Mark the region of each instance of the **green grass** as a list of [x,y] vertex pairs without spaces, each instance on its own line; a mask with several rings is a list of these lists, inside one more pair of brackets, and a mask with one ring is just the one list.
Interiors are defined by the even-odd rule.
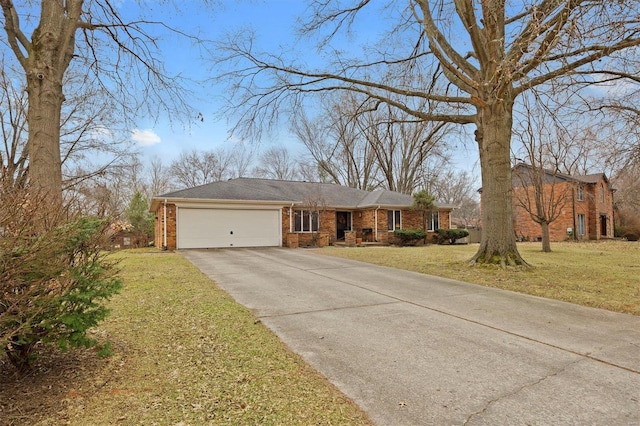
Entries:
[[125,285],[122,293],[111,301],[112,315],[95,331],[100,340],[109,339],[113,345],[114,355],[106,359],[99,368],[86,374],[67,391],[67,412],[55,418],[66,418],[72,424],[124,424],[307,425],[363,425],[371,423],[355,405],[287,348],[246,309],[236,303],[210,280],[177,254],[144,250],[119,252],[115,257],[119,258]]
[[[98,359],[95,350],[45,353],[33,372],[22,378],[13,377],[9,371],[0,370],[0,423],[51,425],[103,425],[120,424],[171,425],[367,425],[371,422],[353,403],[288,349],[246,309],[234,302],[230,297],[179,255],[155,250],[136,250],[117,253],[125,284],[122,292],[110,301],[111,316],[93,332],[100,342],[111,341],[113,356]],[[324,248],[317,253],[348,258],[622,312],[640,315],[640,243],[606,242],[552,244],[553,253],[541,253],[539,244],[530,243],[518,245],[522,256],[535,267],[531,270],[509,269],[487,266],[468,266],[464,263],[475,253],[477,246],[450,246],[351,248]]]
[[370,247],[346,248],[328,247],[319,251],[324,254],[429,274],[554,299],[636,315],[640,315],[640,244],[636,242],[611,241],[576,243],[553,243],[551,253],[542,253],[540,243],[521,243],[518,247],[521,254],[534,268],[528,270],[490,266],[469,266],[465,263],[477,251],[478,245],[462,245],[448,246],[431,245],[419,247]]

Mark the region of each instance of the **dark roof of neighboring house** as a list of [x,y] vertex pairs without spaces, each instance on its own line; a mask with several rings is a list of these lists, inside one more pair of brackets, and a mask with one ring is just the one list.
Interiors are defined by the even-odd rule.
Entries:
[[[253,178],[237,178],[226,181],[220,181],[155,196],[152,202],[152,207],[163,200],[188,199],[224,201],[241,201],[270,202],[288,204],[316,204],[320,206],[351,208],[360,208],[381,206],[388,207],[407,207],[413,205],[413,196],[387,190],[368,191],[327,183],[291,181]],[[454,208],[454,206],[435,203],[439,208]]]
[[592,174],[581,176],[574,176],[574,179],[585,183],[589,183],[594,184],[598,182],[602,179],[603,179],[607,182],[609,181],[604,173],[598,173],[596,174]]
[[[562,182],[574,181],[589,184],[594,184],[603,179],[608,182],[607,176],[603,173],[584,175],[570,175],[545,169],[540,169],[544,174],[543,178],[545,183]],[[521,163],[515,166],[512,171],[512,178],[514,186],[526,186],[531,185],[531,175],[534,169],[531,165]]]

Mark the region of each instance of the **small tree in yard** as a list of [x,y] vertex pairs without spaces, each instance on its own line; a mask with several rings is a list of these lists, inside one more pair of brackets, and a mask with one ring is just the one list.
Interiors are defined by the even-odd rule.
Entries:
[[521,164],[514,169],[514,176],[517,180],[515,184],[515,198],[517,205],[525,211],[535,223],[540,224],[542,239],[542,252],[551,252],[549,227],[560,215],[571,199],[571,189],[562,186],[563,180],[557,170],[552,171],[544,169],[539,166],[532,166]]
[[41,232],[42,212],[36,206],[34,195],[25,190],[14,189],[0,190],[0,198],[3,206],[0,216],[0,345],[19,373],[29,370],[37,346],[55,344],[62,349],[95,345],[96,341],[87,336],[87,331],[106,317],[108,311],[102,302],[107,300],[121,288],[121,282],[114,275],[113,264],[105,260],[102,250],[102,240],[104,221],[84,216]]
[[[560,172],[562,165],[568,162],[574,163],[578,162],[568,149],[554,149],[554,145],[569,147],[574,136],[568,134],[566,128],[557,122],[558,111],[550,110],[548,106],[543,106],[541,98],[534,102],[523,102],[526,114],[521,123],[514,127],[514,138],[520,142],[522,148],[516,153],[524,159],[516,158],[521,162],[512,169],[514,202],[516,207],[514,213],[518,215],[518,209],[523,210],[540,228],[543,252],[551,252],[550,235],[550,227],[560,216],[571,200],[573,190],[566,184],[567,178]],[[581,150],[587,151],[582,144]]]
[[131,225],[131,231],[140,239],[148,239],[149,236],[153,234],[154,226],[154,216],[148,211],[149,203],[142,193],[138,191],[134,195],[129,204],[125,213],[127,219]]
[[[431,195],[425,190],[421,190],[413,195],[414,200],[412,208],[422,213],[423,225],[423,230],[426,236],[427,228],[427,221],[430,217],[435,208],[434,204],[435,198]],[[425,244],[426,242],[426,238],[425,236]]]
[[[313,246],[317,246],[319,238],[320,226],[319,228],[320,215],[322,211],[326,210],[326,200],[318,187],[315,189],[309,192],[304,198],[304,211],[307,211],[310,216],[309,219],[311,222],[312,241],[311,242]],[[299,219],[304,221],[304,212],[303,216]]]

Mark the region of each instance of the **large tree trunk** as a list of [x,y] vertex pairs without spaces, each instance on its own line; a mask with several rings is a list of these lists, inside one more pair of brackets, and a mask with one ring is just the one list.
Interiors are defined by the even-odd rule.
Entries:
[[478,118],[476,136],[480,154],[482,183],[481,211],[482,225],[482,235],[479,250],[469,262],[473,263],[482,263],[499,264],[503,266],[512,265],[527,265],[520,255],[517,249],[513,223],[512,204],[512,184],[510,156],[510,146],[512,127],[513,101],[506,92],[501,98],[494,99],[489,103],[478,99]]
[[27,118],[29,133],[27,147],[29,162],[29,179],[36,196],[46,202],[48,210],[57,211],[62,205],[62,179],[60,149],[60,121],[62,104],[64,99],[62,82],[74,53],[75,45],[75,34],[79,24],[83,0],[69,0],[65,2],[50,0],[42,0],[39,26],[33,31],[27,57],[23,57],[20,52],[15,52],[25,70],[29,105]]
[[62,80],[72,58],[75,47],[75,37],[83,0],[73,0],[64,5],[60,2],[43,0],[41,4],[41,14],[39,26],[33,31],[31,49],[26,70],[29,101],[28,119],[29,129],[28,147],[30,180],[35,189],[51,204],[47,208],[56,208],[62,205],[62,183],[60,149],[60,120],[62,104],[64,100]]
[[542,237],[542,251],[546,253],[552,252],[551,251],[550,239],[549,228],[549,224],[547,221],[543,221],[539,224],[541,225]]
[[45,78],[40,79],[36,76],[28,76],[29,109],[28,114],[29,132],[28,136],[29,174],[30,181],[38,196],[47,201],[50,209],[62,205],[62,183],[60,145],[60,120],[63,97],[61,83]]

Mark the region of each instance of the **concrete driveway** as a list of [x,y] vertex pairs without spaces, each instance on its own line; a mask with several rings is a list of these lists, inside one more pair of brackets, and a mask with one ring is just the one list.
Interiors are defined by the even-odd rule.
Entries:
[[273,249],[184,250],[180,252],[240,303],[254,310],[257,317],[289,346],[367,412],[375,423],[383,425],[640,425],[640,317],[593,309],[425,275],[324,256],[312,250]]

